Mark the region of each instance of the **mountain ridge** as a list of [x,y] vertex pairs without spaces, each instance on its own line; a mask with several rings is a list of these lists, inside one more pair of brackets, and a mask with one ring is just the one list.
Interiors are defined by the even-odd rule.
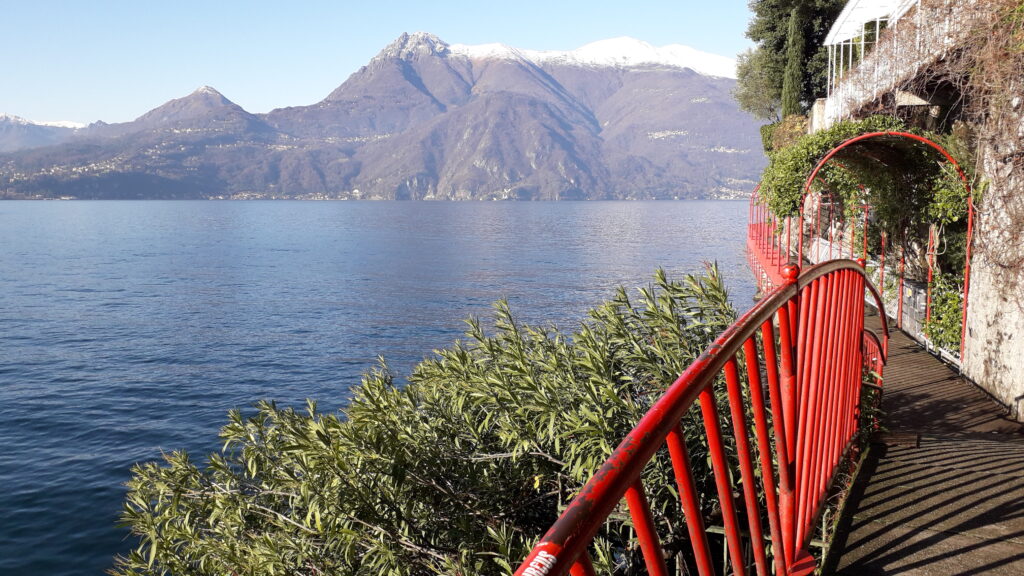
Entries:
[[[0,155],[0,197],[109,197],[102,187],[123,180],[116,197],[423,199],[569,199],[733,197],[746,193],[764,163],[756,120],[741,112],[731,98],[733,79],[700,73],[691,67],[656,61],[662,50],[632,39],[616,39],[565,53],[516,50],[490,56],[447,43],[430,33],[402,34],[322,100],[310,105],[275,109],[265,114],[251,114],[208,85],[168,102],[130,122],[115,124],[96,123],[77,131],[62,144]],[[603,55],[598,66],[581,56],[588,53]],[[614,45],[629,45],[605,59]],[[152,190],[128,190],[143,183]]]
[[83,126],[70,122],[36,122],[12,114],[0,113],[0,153],[11,152],[26,148],[48,146],[58,144],[71,138]]
[[721,56],[699,51],[690,47],[678,44],[661,47],[655,47],[648,43],[629,37],[619,37],[590,43],[571,51],[548,51],[519,49],[502,44],[471,45],[455,44],[449,46],[450,52],[472,58],[499,58],[514,57],[523,58],[539,64],[550,63],[581,66],[614,67],[665,66],[680,68],[688,68],[705,75],[735,79],[735,60]]

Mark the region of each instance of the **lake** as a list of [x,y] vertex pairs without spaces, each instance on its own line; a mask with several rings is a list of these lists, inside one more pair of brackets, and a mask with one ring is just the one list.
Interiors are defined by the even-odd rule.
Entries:
[[199,455],[218,449],[217,432],[230,408],[251,406],[259,398],[299,407],[312,397],[324,412],[344,407],[350,388],[381,354],[401,377],[420,359],[460,337],[466,316],[489,316],[491,302],[505,297],[521,321],[572,329],[620,284],[631,288],[648,285],[657,266],[676,276],[701,270],[703,261],[717,260],[741,312],[750,306],[755,287],[744,256],[746,201],[517,203],[273,202],[0,202],[0,487],[0,575],[102,574],[132,543],[116,524],[132,463],[158,459],[162,451],[185,449]]

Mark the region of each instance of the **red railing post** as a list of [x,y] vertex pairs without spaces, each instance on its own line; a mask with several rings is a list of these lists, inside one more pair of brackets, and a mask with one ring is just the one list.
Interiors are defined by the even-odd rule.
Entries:
[[791,250],[792,222],[792,217],[787,216],[786,221],[786,239],[785,258],[783,264],[789,264],[792,257]]
[[931,316],[932,290],[936,252],[936,237],[935,225],[929,226],[929,234],[927,251],[926,256],[926,263],[928,267],[926,293],[926,316],[925,314],[926,323],[930,322]]
[[639,479],[625,491],[625,497],[634,526],[648,573],[652,576],[668,576],[663,553],[654,523],[649,504]]
[[886,263],[885,259],[886,255],[887,235],[885,231],[881,231],[881,238],[880,262],[879,269],[880,273],[878,286],[883,295],[883,299],[884,301],[885,283],[884,281],[885,277],[885,267]]
[[865,202],[864,207],[863,205],[864,211],[863,228],[862,232],[863,240],[863,253],[862,258],[867,261],[868,255],[868,228],[869,224],[868,219],[869,209],[869,205]]
[[[828,228],[829,250],[829,260],[833,259],[834,228],[832,216],[832,207],[830,202],[828,209]],[[821,261],[819,256],[819,262]]]
[[970,280],[973,232],[973,224],[975,209],[973,201],[973,194],[969,185],[967,186],[968,197],[968,217],[966,237],[962,308],[961,333],[960,358],[962,363],[964,357],[967,334],[967,327],[968,301]]
[[686,523],[698,570],[700,576],[714,576],[715,572],[703,520],[697,495],[697,491],[691,471],[690,461],[680,428],[678,426],[668,434],[666,441],[680,497]]
[[[751,219],[748,223],[748,257],[751,267],[758,279],[758,287],[760,292],[766,293],[782,283],[782,269],[789,259],[790,241],[790,218],[782,220],[772,212],[765,202],[760,198],[757,187],[751,195],[750,211]],[[784,233],[786,238],[784,243],[783,238]]]
[[570,576],[596,576],[595,570],[589,555],[584,552],[570,568]]
[[745,419],[743,395],[740,386],[736,358],[729,359],[724,368],[730,409],[743,488],[743,495],[746,508],[751,544],[758,576],[767,576],[768,565],[763,543],[763,534],[758,507],[758,497],[752,457],[750,453],[750,443]]
[[[762,479],[772,542],[783,542],[772,460],[772,454],[770,446],[769,427],[764,402],[764,391],[761,383],[759,362],[754,338],[750,338],[743,344],[755,426],[755,432],[761,466]],[[777,389],[777,368],[773,365],[775,360],[774,349],[774,336],[771,332],[771,323],[767,322],[761,326],[765,353],[766,367],[771,366],[769,380],[774,376]],[[784,554],[774,554],[775,574],[785,574],[786,558]],[[776,389],[770,393],[774,403],[778,403],[778,394]],[[785,452],[779,454],[779,462],[784,463],[787,459]],[[780,417],[777,425],[783,427]],[[781,416],[781,409],[775,413]]]
[[804,256],[804,251],[803,247],[804,243],[804,206],[802,201],[798,211],[798,217],[799,231],[797,241],[797,253],[796,264],[801,265],[803,264]]
[[742,541],[735,510],[729,472],[715,399],[712,389],[708,388],[701,393],[699,400],[717,492],[722,513],[729,555],[732,562],[734,571],[737,576],[744,576],[746,572],[743,560]]
[[906,238],[904,238],[904,242],[900,247],[899,285],[898,292],[897,317],[897,327],[902,329],[903,325],[903,306],[905,287],[905,282],[906,244],[905,246]]

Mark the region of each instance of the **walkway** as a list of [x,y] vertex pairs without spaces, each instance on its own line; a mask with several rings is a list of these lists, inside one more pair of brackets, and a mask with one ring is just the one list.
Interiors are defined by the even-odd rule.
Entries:
[[904,334],[894,330],[890,344],[890,360],[886,368],[883,409],[886,413],[889,432],[879,437],[850,498],[846,530],[841,529],[834,544],[838,559],[837,575],[953,575],[957,574],[1021,576],[1024,572],[1024,426],[1004,418],[1000,407],[977,387],[965,381]]

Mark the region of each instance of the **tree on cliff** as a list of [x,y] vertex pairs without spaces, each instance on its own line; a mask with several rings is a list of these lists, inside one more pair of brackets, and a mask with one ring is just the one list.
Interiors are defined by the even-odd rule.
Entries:
[[792,9],[790,14],[787,37],[786,67],[783,74],[781,104],[783,117],[803,113],[801,102],[801,96],[803,89],[805,41],[802,31],[804,17],[801,9],[798,5]]

